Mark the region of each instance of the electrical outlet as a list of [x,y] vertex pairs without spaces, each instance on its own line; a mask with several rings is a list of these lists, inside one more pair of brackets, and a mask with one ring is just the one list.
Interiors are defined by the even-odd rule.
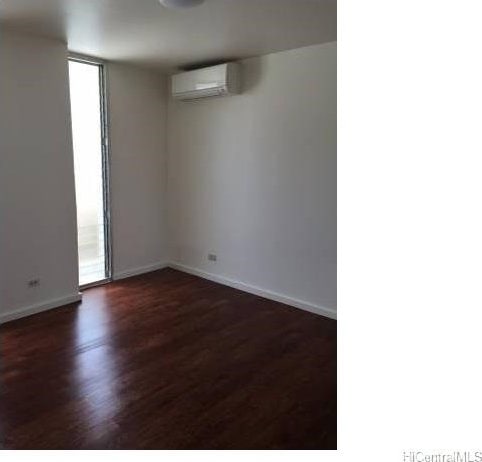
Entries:
[[208,260],[211,261],[216,262],[217,260],[217,255],[213,253],[209,253],[208,256]]
[[32,288],[36,287],[40,285],[40,279],[32,279],[27,282],[28,287]]

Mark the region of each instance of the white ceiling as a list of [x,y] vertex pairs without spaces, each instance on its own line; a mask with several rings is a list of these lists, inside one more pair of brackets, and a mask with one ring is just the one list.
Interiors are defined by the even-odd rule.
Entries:
[[0,0],[0,23],[29,32],[66,41],[71,51],[111,60],[132,62],[168,71],[193,65],[253,56],[336,40],[336,0],[207,0],[203,5],[187,10],[170,10],[160,6],[158,0]]

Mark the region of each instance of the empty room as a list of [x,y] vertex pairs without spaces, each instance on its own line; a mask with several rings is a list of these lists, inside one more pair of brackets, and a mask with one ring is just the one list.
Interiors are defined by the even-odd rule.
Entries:
[[337,449],[337,6],[335,0],[1,0],[0,13],[0,449],[233,449]]

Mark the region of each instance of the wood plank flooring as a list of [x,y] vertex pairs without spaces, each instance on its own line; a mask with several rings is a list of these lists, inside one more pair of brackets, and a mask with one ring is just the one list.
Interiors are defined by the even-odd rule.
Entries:
[[336,322],[331,320],[170,269],[165,269],[84,291],[83,302],[35,315],[0,326],[0,447],[14,449],[336,449]]

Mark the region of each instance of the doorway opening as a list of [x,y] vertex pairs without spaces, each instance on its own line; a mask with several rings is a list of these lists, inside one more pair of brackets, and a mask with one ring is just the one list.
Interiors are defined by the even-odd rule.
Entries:
[[87,59],[70,57],[69,62],[69,72],[75,183],[77,214],[78,249],[79,267],[79,286],[84,287],[111,281],[112,272],[109,194],[109,175],[107,117],[105,69],[102,63]]

